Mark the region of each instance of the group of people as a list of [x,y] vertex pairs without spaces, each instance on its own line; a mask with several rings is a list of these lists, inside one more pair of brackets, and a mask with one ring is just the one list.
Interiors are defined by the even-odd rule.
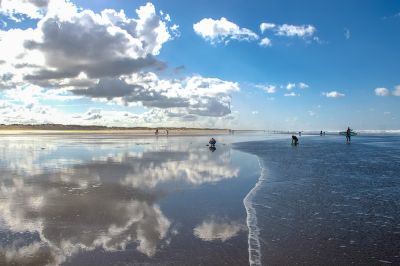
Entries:
[[[159,134],[159,129],[156,129],[155,131],[155,135],[158,136]],[[169,133],[168,129],[165,129],[165,134],[168,135],[169,135]]]
[[[352,128],[351,130],[349,126],[344,133],[344,134],[346,137],[346,142],[348,145],[351,141],[351,137],[353,133]],[[299,142],[298,136],[292,135],[292,140],[291,144],[295,146],[297,146]],[[324,131],[320,131],[320,136],[325,136],[326,133]],[[299,136],[301,136],[301,130],[299,133]],[[343,132],[340,133],[343,134]]]

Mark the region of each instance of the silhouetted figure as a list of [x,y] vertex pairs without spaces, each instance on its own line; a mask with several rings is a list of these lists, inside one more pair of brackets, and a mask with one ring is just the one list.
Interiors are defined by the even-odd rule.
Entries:
[[351,130],[349,126],[346,131],[346,143],[349,144],[351,140]]
[[158,136],[159,132],[159,130],[157,128],[155,131],[155,135]]
[[166,130],[166,134],[168,137],[169,133],[168,129],[166,129]]
[[297,137],[294,135],[292,135],[292,143],[290,144],[297,146],[298,145],[298,141],[299,141]]
[[324,137],[326,134],[325,130],[323,133]]
[[320,131],[320,136],[324,135],[323,134],[323,131]]
[[209,141],[209,143],[211,147],[214,146],[215,146],[216,142],[217,141],[213,138],[212,137]]
[[214,152],[216,149],[217,148],[213,145],[209,147],[209,150],[212,152]]
[[300,130],[298,134],[300,137],[302,133],[301,132]]

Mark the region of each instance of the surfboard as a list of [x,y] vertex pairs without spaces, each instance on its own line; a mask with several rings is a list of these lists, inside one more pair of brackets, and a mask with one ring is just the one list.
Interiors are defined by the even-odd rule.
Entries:
[[[350,136],[357,136],[357,133],[352,131],[350,132]],[[340,135],[344,135],[345,136],[346,135],[346,131],[339,132]]]

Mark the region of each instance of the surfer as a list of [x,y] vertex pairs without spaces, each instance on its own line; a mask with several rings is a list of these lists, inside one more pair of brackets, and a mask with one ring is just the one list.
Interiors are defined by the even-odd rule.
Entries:
[[351,140],[351,130],[349,126],[346,131],[346,143],[349,144]]
[[298,141],[299,141],[297,137],[294,135],[292,135],[292,143],[290,144],[297,146],[298,145]]

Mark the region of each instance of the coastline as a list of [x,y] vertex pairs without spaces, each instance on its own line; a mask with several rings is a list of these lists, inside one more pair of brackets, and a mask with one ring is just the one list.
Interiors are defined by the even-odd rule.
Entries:
[[[65,130],[54,129],[48,130],[50,129],[0,129],[0,135],[22,135],[26,134],[35,135],[63,135],[67,134],[76,135],[84,134],[103,135],[111,135],[116,134],[120,135],[141,136],[155,136],[155,129],[63,129]],[[168,129],[168,136],[186,136],[219,135],[229,135],[230,131],[227,129]],[[159,129],[159,133],[158,136],[167,136],[166,129]]]

